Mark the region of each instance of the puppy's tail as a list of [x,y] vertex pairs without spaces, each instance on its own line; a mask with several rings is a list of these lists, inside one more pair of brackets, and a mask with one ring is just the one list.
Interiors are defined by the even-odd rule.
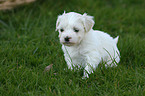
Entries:
[[117,38],[114,38],[116,45],[118,42],[118,40],[119,36],[115,37]]

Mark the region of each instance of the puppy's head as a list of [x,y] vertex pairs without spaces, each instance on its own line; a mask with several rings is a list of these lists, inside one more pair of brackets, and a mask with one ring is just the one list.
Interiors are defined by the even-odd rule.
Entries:
[[56,32],[58,29],[60,42],[61,43],[67,46],[72,46],[80,44],[80,43],[83,39],[86,33],[90,31],[92,28],[94,24],[93,18],[92,16],[88,16],[85,12],[83,15],[73,12],[67,13],[64,12],[62,15],[58,16],[58,18],[56,24]]

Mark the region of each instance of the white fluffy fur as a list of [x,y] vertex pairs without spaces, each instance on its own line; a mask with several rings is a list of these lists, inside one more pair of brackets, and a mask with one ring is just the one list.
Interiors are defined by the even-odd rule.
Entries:
[[[83,15],[73,12],[67,13],[64,12],[62,15],[58,16],[57,22],[56,25],[56,30],[60,31],[59,32],[59,35],[60,41],[62,45],[62,49],[64,53],[65,59],[67,63],[69,69],[73,69],[74,67],[79,66],[84,67],[84,77],[90,77],[87,75],[93,72],[93,70],[95,70],[99,63],[103,62],[107,62],[105,66],[117,66],[116,63],[119,63],[120,59],[120,54],[118,48],[117,49],[118,36],[114,39],[109,35],[108,34],[97,30],[93,30],[92,28],[94,24],[93,18],[92,16],[88,16],[85,12]],[[65,40],[66,37],[69,37],[69,41],[67,43]],[[77,32],[75,32],[75,29],[80,30]]]

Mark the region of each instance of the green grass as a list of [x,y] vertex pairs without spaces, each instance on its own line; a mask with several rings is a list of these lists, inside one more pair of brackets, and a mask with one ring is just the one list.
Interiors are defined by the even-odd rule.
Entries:
[[[77,96],[119,96],[145,96],[145,16],[145,0],[87,0],[52,0],[38,1],[26,6],[22,6],[10,11],[1,11],[0,14],[0,96],[50,96],[54,95],[63,96],[68,96],[72,95]],[[95,73],[90,75],[90,78],[85,80],[81,78],[82,76],[80,71],[73,72],[69,70],[65,71],[62,69],[67,68],[63,55],[59,41],[57,32],[55,32],[55,26],[56,20],[58,15],[63,13],[64,9],[67,12],[73,11],[81,13],[87,12],[90,15],[94,16],[95,24],[94,29],[102,30],[108,33],[113,37],[120,36],[118,44],[118,47],[121,53],[121,60],[116,68],[107,68],[107,69],[98,67]],[[46,66],[51,65],[49,64],[53,64],[53,68],[47,73],[43,72]]]

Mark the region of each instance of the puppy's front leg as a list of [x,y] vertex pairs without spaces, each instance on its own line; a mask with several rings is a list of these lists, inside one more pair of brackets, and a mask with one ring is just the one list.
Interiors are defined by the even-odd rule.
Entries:
[[89,67],[91,66],[86,66],[84,71],[84,75],[83,78],[89,78],[89,75],[87,75],[93,73],[93,68]]
[[69,69],[73,70],[72,63],[70,59],[69,58],[65,58],[65,59],[67,63],[68,69]]
[[84,74],[83,78],[89,78],[88,74],[94,73],[93,72],[96,68],[96,66],[97,68],[101,60],[102,59],[97,58],[93,59],[92,60],[90,56],[87,61],[86,68],[85,66]]

